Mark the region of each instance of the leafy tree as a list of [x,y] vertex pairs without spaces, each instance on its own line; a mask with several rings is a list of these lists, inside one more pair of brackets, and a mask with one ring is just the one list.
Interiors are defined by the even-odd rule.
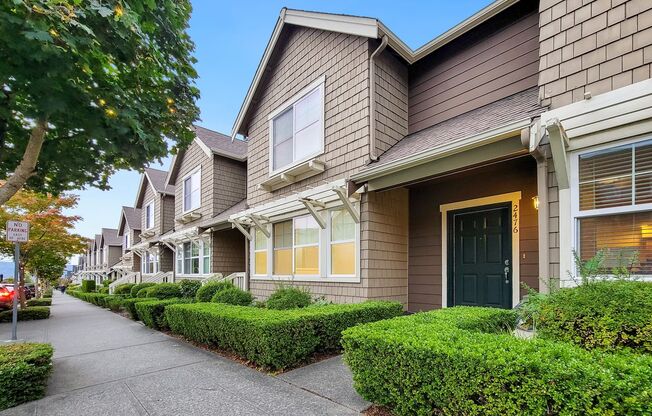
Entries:
[[[81,236],[72,232],[75,224],[82,219],[78,216],[65,215],[63,211],[76,207],[78,197],[74,195],[64,195],[56,196],[25,190],[20,190],[8,202],[0,207],[0,225],[4,233],[7,220],[26,221],[30,223],[30,231],[29,242],[21,244],[20,273],[20,281],[21,295],[24,284],[26,271],[51,279],[58,269],[60,277],[67,259],[73,255],[83,253],[87,240]],[[0,243],[0,253],[9,256],[13,256],[14,244],[3,239]],[[24,296],[21,296],[21,307],[25,307]]]
[[140,169],[149,162],[166,156],[169,152],[167,138],[181,148],[191,142],[194,135],[189,127],[199,114],[195,102],[199,94],[194,82],[196,75],[192,54],[194,45],[186,31],[191,10],[189,0],[5,0],[0,3],[0,179],[7,180],[0,187],[0,204],[4,203],[23,186],[36,191],[54,194],[88,185],[108,190],[108,177],[117,169]]

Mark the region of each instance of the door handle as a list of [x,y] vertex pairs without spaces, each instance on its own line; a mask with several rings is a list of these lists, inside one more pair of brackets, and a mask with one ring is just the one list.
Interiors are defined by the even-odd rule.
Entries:
[[504,269],[505,280],[505,284],[509,284],[509,271],[510,271],[509,267],[506,266]]

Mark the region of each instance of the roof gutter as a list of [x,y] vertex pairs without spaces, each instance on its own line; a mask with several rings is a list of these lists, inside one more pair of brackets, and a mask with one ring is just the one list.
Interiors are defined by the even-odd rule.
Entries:
[[370,103],[370,128],[368,144],[369,148],[369,158],[371,162],[377,161],[379,157],[376,153],[376,85],[375,78],[376,58],[383,52],[387,45],[388,41],[388,36],[383,35],[380,44],[372,54],[369,61]]

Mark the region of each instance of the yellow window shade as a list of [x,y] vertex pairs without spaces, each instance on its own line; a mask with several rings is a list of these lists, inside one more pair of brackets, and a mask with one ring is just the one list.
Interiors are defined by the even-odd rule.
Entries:
[[355,275],[355,242],[349,242],[347,243],[331,244],[331,274],[336,275]]
[[266,251],[263,251],[259,252],[255,252],[255,274],[258,274],[263,275],[267,274],[267,253]]
[[292,249],[281,249],[274,251],[274,271],[273,271],[275,275],[290,275],[292,272]]
[[295,249],[295,274],[300,275],[315,275],[319,274],[319,250],[318,246],[310,246],[308,247],[299,247]]

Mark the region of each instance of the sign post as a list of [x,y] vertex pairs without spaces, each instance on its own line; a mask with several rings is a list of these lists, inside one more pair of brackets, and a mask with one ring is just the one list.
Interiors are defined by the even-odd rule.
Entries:
[[18,298],[20,295],[19,287],[20,279],[19,275],[20,271],[19,265],[20,261],[20,243],[27,242],[29,238],[29,222],[11,221],[7,221],[6,230],[6,236],[7,240],[15,243],[14,261],[15,263],[13,300],[12,325],[12,339],[13,341],[17,340],[17,314]]

